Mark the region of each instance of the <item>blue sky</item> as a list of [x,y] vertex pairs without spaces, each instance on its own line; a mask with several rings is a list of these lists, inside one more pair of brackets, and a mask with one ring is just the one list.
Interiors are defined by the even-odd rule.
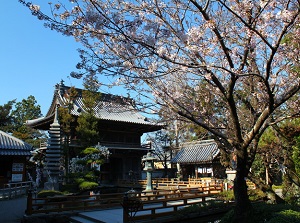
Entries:
[[[82,80],[78,80],[69,77],[70,72],[75,70],[75,66],[79,59],[77,50],[81,46],[70,37],[66,37],[55,31],[48,30],[43,26],[43,22],[32,16],[29,10],[16,0],[9,0],[2,4],[0,8],[1,33],[0,38],[0,106],[6,103],[10,100],[16,99],[18,101],[25,99],[30,95],[34,96],[41,107],[42,114],[45,115],[51,103],[55,85],[63,79],[66,85],[82,88]],[[45,3],[41,8],[48,7]],[[47,0],[41,2],[48,2]]]

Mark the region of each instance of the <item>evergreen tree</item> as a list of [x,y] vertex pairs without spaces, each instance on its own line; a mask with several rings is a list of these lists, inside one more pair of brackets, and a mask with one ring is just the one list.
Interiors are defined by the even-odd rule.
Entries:
[[11,116],[10,114],[13,106],[16,100],[12,100],[5,104],[0,106],[0,130],[4,131],[5,132],[9,132],[10,128],[11,130],[12,121],[13,121]]
[[23,99],[21,102],[17,102],[14,107],[14,108],[11,113],[11,116],[13,120],[9,130],[16,137],[32,145],[37,148],[40,147],[40,143],[45,141],[45,134],[42,132],[38,130],[33,129],[25,125],[26,121],[34,119],[39,118],[42,116],[41,112],[40,105],[37,105],[37,102],[34,96],[30,95],[27,99]]
[[98,83],[97,78],[91,75],[84,79],[84,88],[85,88],[82,92],[83,110],[77,120],[78,124],[76,131],[79,137],[81,143],[83,147],[88,147],[97,145],[99,140],[98,123],[98,119],[95,115],[95,108],[97,108],[99,100],[102,95],[98,92]]

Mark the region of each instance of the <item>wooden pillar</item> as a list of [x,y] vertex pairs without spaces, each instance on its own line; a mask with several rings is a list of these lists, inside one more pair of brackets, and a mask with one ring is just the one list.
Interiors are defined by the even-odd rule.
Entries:
[[32,190],[30,189],[28,190],[27,199],[27,207],[25,211],[25,212],[27,215],[31,215],[32,213]]
[[123,206],[122,204],[123,208],[123,223],[129,223],[129,213],[128,200],[128,196],[126,192],[123,198]]

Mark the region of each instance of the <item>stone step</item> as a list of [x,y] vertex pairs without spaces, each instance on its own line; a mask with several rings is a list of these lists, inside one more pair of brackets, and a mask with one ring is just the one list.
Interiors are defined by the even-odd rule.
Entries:
[[95,211],[87,211],[78,213],[76,216],[72,216],[71,218],[71,222],[74,223],[123,223],[123,209],[121,208],[113,208],[111,209],[107,209]]
[[73,216],[70,218],[70,222],[73,223],[95,223],[95,222],[85,218],[78,216]]
[[70,218],[70,222],[75,223],[104,223],[104,222],[89,216],[86,216],[79,213],[77,216],[73,216]]

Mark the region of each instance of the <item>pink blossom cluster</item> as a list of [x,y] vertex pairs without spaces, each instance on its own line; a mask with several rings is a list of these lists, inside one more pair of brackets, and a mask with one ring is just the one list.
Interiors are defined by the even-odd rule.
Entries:
[[[270,116],[275,121],[298,114],[300,80],[299,55],[300,30],[299,26],[300,6],[298,0],[243,0],[239,1],[231,0],[204,1],[184,0],[145,0],[74,0],[72,5],[53,5],[52,10],[54,17],[42,17],[48,26],[66,35],[71,35],[84,46],[81,53],[83,73],[92,70],[100,75],[109,78],[111,82],[147,96],[140,101],[152,99],[155,106],[160,105],[207,129],[219,137],[234,137],[251,141],[256,134],[260,134],[270,122]],[[39,7],[31,4],[29,8],[39,17]]]

